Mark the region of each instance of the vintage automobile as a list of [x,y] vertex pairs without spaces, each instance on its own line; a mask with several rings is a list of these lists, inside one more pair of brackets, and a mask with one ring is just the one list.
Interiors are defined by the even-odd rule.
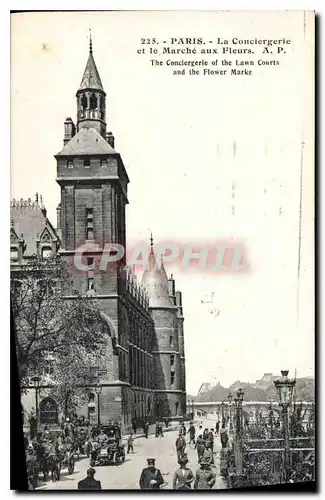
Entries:
[[100,444],[96,439],[96,438],[92,441],[91,452],[90,466],[92,467],[96,465],[108,464],[112,464],[117,465],[125,461],[125,450],[124,446],[121,441],[121,430],[119,425],[111,424],[113,425],[102,425],[101,427],[103,431],[107,436],[107,442]]

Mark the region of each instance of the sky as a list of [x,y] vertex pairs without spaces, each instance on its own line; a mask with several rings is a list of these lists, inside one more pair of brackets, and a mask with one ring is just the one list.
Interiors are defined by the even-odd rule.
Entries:
[[[250,267],[247,273],[218,273],[205,270],[184,270],[178,265],[166,266],[168,273],[172,272],[183,295],[187,382],[188,393],[195,394],[203,382],[219,381],[226,386],[236,380],[254,381],[267,372],[279,373],[282,368],[301,376],[309,376],[314,374],[313,197],[313,85],[311,24],[301,11],[261,12],[68,12],[12,14],[11,125],[11,198],[35,198],[35,192],[42,193],[50,220],[56,225],[56,207],[60,200],[54,155],[63,147],[63,124],[66,117],[76,118],[76,95],[88,57],[88,29],[92,29],[94,56],[106,94],[107,130],[114,132],[116,149],[121,154],[130,179],[127,213],[127,238],[129,242],[148,241],[152,231],[155,242],[170,241],[182,244],[195,241],[198,245],[227,240],[245,244]],[[152,67],[149,54],[138,54],[142,38],[164,40],[174,37],[201,37],[286,38],[293,40],[288,52],[278,68],[260,68],[251,76],[220,77],[214,76],[173,75],[170,67]]]

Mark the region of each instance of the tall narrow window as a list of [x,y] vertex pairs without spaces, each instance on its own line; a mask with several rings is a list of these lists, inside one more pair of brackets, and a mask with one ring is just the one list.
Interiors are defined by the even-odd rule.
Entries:
[[172,334],[169,338],[169,343],[170,347],[173,347],[173,338]]
[[85,159],[84,157],[84,167],[86,168],[90,168],[90,157],[86,157]]
[[86,209],[86,239],[88,240],[92,240],[94,239],[93,222],[93,209]]
[[173,367],[175,362],[175,357],[176,356],[172,355],[170,357],[170,366]]
[[171,385],[173,385],[175,381],[175,373],[173,372],[171,372]]
[[68,160],[67,163],[67,167],[68,169],[72,169],[74,165],[73,160]]
[[10,253],[10,259],[14,261],[17,261],[18,259],[18,249],[16,248],[11,248]]

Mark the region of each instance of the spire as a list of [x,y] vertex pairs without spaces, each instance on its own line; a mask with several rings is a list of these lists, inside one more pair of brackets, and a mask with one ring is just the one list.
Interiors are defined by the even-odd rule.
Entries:
[[150,248],[151,246],[150,251],[150,253],[153,253],[153,248],[154,242],[152,233],[151,231],[150,242]]
[[90,35],[89,46],[89,54],[92,54],[92,39],[91,32],[91,28],[89,28]]
[[79,90],[91,89],[104,91],[102,84],[95,62],[93,55],[93,47],[91,33],[90,31],[89,54],[88,59],[84,73],[82,79]]

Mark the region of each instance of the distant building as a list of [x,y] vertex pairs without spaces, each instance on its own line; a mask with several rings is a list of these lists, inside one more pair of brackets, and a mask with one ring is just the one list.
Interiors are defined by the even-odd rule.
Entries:
[[203,393],[208,392],[212,389],[212,387],[210,383],[205,383],[207,382],[203,383],[202,383],[199,389],[198,394],[199,395]]
[[264,373],[263,377],[259,380],[256,380],[256,384],[255,382],[256,387],[263,390],[270,386],[273,382],[275,380],[279,378],[279,376],[274,376],[273,373]]

